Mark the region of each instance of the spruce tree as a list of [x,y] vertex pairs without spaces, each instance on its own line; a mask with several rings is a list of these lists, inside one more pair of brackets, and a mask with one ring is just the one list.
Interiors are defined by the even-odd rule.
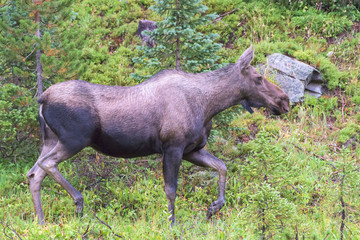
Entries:
[[52,81],[46,81],[46,85],[62,80],[74,78],[84,70],[81,58],[81,52],[84,41],[80,33],[81,28],[75,23],[76,16],[71,9],[72,1],[68,0],[51,1],[35,0],[31,1],[21,0],[8,1],[0,7],[0,55],[2,60],[0,63],[0,74],[5,82],[13,82],[24,87],[31,88],[38,84],[38,93],[41,94],[42,90],[42,78]]
[[[155,47],[150,47],[144,45],[138,48],[143,51],[143,55],[132,59],[136,64],[149,67],[149,74],[153,74],[161,69],[174,68],[191,72],[200,72],[208,69],[212,69],[216,68],[216,62],[219,57],[215,54],[221,48],[221,44],[213,42],[219,36],[216,34],[205,35],[197,31],[197,27],[208,23],[217,17],[216,13],[203,15],[208,8],[201,4],[201,0],[155,0],[155,5],[151,7],[156,13],[164,17],[164,20],[157,23],[157,28],[151,32],[146,32],[155,43]],[[141,76],[137,74],[131,75],[137,79]]]

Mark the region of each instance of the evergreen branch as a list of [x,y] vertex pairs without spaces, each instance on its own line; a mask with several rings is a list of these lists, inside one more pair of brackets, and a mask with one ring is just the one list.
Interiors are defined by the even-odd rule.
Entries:
[[342,208],[341,215],[341,221],[340,232],[341,236],[340,234],[340,239],[343,240],[343,236],[344,238],[343,234],[345,223],[346,214],[345,211],[345,203],[342,196],[340,196],[340,200]]
[[268,236],[267,237],[266,239],[269,239],[276,235],[278,233],[274,233]]

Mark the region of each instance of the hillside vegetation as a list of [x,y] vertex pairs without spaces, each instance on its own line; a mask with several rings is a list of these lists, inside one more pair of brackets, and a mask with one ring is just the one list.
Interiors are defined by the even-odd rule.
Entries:
[[[36,80],[32,65],[20,65],[32,60],[12,53],[26,48],[15,44],[15,27],[7,28],[2,21],[0,44],[9,41],[9,48],[0,50],[0,239],[266,239],[360,239],[360,11],[360,5],[354,1],[306,0],[302,1],[272,0],[203,0],[202,4],[209,8],[206,13],[217,13],[219,17],[197,29],[204,34],[219,34],[216,42],[222,44],[217,64],[234,63],[245,49],[252,44],[255,48],[254,65],[265,62],[266,56],[278,52],[300,60],[317,68],[325,80],[325,93],[318,99],[307,97],[303,103],[292,105],[290,113],[277,117],[271,116],[265,109],[257,109],[253,115],[238,107],[233,107],[215,117],[207,149],[226,163],[228,170],[226,193],[226,204],[219,214],[206,221],[206,209],[217,197],[218,174],[183,161],[180,172],[176,204],[177,225],[171,228],[168,221],[167,202],[163,187],[161,156],[133,159],[119,159],[107,157],[87,148],[71,159],[59,165],[59,169],[72,185],[83,194],[85,201],[84,217],[80,218],[75,215],[75,207],[69,195],[49,177],[42,183],[42,203],[47,224],[43,228],[37,224],[26,175],[38,157],[41,144],[41,137],[37,121]],[[153,0],[81,0],[70,3],[67,17],[58,27],[62,35],[57,45],[49,41],[54,31],[50,30],[43,43],[44,82],[45,88],[57,82],[76,78],[95,83],[126,86],[138,84],[138,80],[130,77],[131,72],[146,75],[150,73],[147,68],[134,65],[133,58],[142,54],[138,47],[143,44],[136,35],[139,19],[159,21],[163,18],[152,11]],[[2,18],[15,9],[12,1],[0,1]],[[33,42],[29,41],[26,55],[30,54]],[[22,13],[23,20],[29,13]]]

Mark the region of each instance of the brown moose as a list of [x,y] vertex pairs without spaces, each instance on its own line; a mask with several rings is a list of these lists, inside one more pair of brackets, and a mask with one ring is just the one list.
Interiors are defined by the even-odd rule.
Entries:
[[168,210],[171,214],[170,220],[173,224],[175,220],[175,201],[179,168],[182,159],[200,166],[214,168],[219,174],[219,193],[216,201],[212,203],[208,210],[207,217],[210,217],[221,209],[225,203],[225,186],[227,169],[224,162],[204,150],[211,129],[213,116],[233,105],[242,104],[251,112],[251,107],[266,107],[275,115],[289,112],[289,98],[281,89],[264,78],[250,64],[254,56],[254,51],[251,46],[241,56],[237,62],[218,70],[195,74],[173,70],[163,70],[139,85],[127,87],[98,85],[76,80],[55,84],[45,91],[39,99],[39,116],[44,145],[39,158],[27,175],[35,209],[40,224],[44,224],[44,218],[41,202],[40,188],[43,180],[48,174],[68,192],[73,199],[76,206],[76,212],[81,214],[83,210],[83,196],[62,176],[57,167],[59,163],[73,156],[84,148],[90,146],[96,150],[107,155],[126,158],[144,156],[157,153],[163,156],[163,171],[166,197],[169,201]]

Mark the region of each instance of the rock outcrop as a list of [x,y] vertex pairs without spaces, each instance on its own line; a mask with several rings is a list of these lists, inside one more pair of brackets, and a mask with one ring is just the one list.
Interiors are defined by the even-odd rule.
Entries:
[[323,80],[321,75],[319,71],[313,67],[309,65],[279,53],[275,53],[267,57],[267,63],[260,66],[259,67],[261,73],[266,76],[272,76],[282,88],[284,92],[288,94],[291,103],[296,103],[304,100],[305,94],[309,94],[316,97],[320,97],[322,94],[322,86]]

